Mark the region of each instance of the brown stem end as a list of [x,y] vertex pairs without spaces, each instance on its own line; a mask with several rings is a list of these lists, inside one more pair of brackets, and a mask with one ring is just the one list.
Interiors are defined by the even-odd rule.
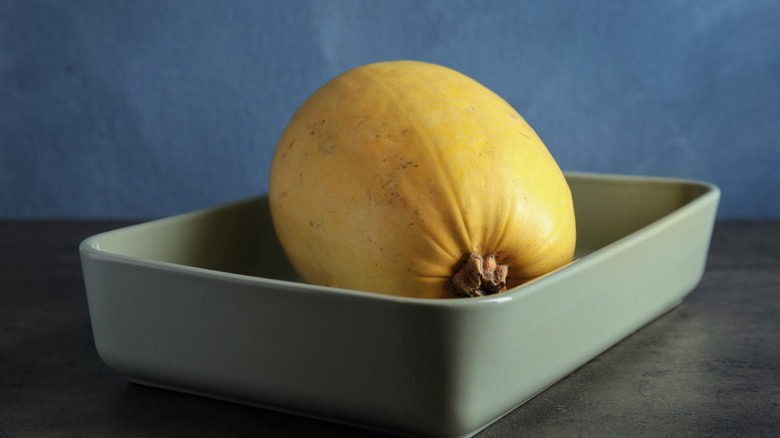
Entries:
[[476,297],[489,295],[506,291],[506,279],[508,271],[508,265],[498,264],[493,255],[483,256],[476,253],[470,253],[451,278],[452,283],[455,285],[456,294],[460,296],[469,297]]

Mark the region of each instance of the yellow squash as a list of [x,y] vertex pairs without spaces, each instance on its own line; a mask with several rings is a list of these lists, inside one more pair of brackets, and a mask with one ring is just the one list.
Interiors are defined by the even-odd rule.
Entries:
[[477,82],[453,70],[433,64],[411,61],[390,61],[361,66],[335,77],[310,96],[294,115],[277,145],[270,172],[269,197],[275,230],[288,258],[306,282],[341,288],[423,298],[441,298],[485,295],[511,288],[571,262],[575,244],[575,220],[570,190],[560,169],[536,133],[508,103]]

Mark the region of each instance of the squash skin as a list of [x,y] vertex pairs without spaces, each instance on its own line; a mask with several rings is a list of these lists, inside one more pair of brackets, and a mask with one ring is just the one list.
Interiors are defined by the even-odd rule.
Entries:
[[290,262],[305,282],[340,288],[422,298],[451,298],[457,296],[450,279],[468,254],[494,255],[497,262],[508,266],[507,287],[511,288],[570,263],[576,240],[574,211],[569,187],[555,160],[530,126],[509,104],[479,83],[444,66],[414,61],[390,61],[360,66],[339,75],[314,92],[295,113],[279,140],[270,168],[269,199],[275,231]]

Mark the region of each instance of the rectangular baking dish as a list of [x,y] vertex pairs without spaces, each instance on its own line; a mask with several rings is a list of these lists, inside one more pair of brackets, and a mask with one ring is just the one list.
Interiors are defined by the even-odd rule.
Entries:
[[265,195],[96,235],[81,242],[80,251],[95,345],[104,362],[133,382],[402,435],[452,437],[471,436],[682,301],[702,278],[720,191],[709,183],[665,178],[567,173],[575,204],[578,238],[576,262],[506,293],[480,298],[431,300],[387,296],[299,283],[275,236]]

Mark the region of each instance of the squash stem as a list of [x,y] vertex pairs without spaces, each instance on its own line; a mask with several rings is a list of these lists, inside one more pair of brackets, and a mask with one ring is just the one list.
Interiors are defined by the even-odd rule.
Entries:
[[467,297],[476,297],[489,295],[506,291],[506,279],[508,271],[507,265],[497,263],[494,255],[482,256],[481,254],[470,253],[456,271],[451,280],[455,287],[457,295]]

